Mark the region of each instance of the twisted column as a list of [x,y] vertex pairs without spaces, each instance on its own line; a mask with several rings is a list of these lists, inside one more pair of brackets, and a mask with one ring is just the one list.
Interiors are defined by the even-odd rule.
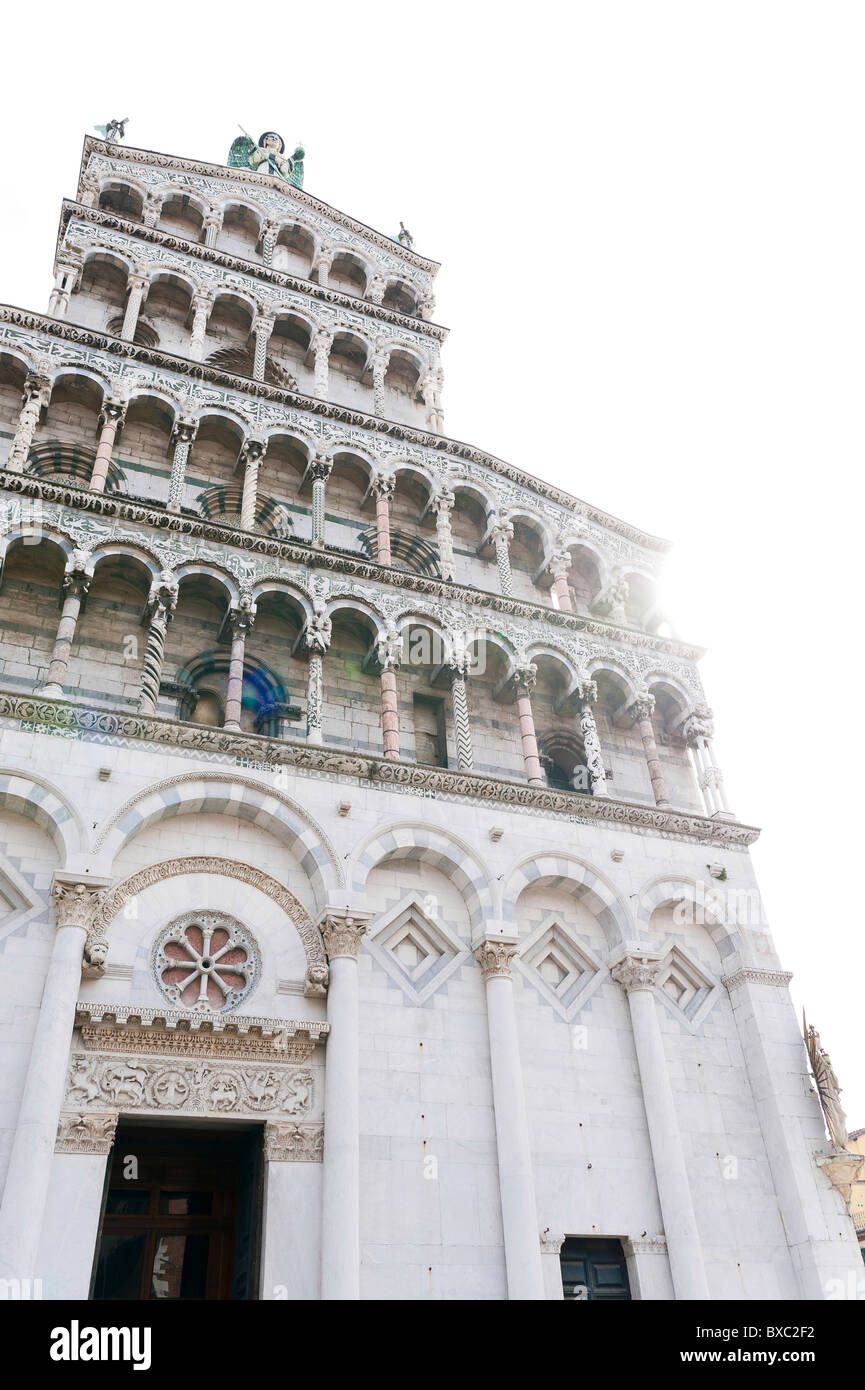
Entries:
[[126,402],[116,398],[110,398],[104,402],[100,422],[101,428],[89,484],[90,490],[96,493],[104,492],[112,459],[113,450],[118,432],[122,427],[125,418]]
[[322,455],[316,455],[310,467],[312,483],[312,530],[311,543],[317,547],[324,547],[326,485],[333,467],[332,460]]
[[12,472],[24,472],[33,440],[43,409],[47,404],[50,397],[51,383],[47,378],[31,373],[25,378],[22,403],[15,434],[11,445],[6,468]]
[[464,654],[454,654],[449,663],[449,670],[451,685],[451,694],[458,765],[459,770],[473,770],[473,748],[467,696],[466,681],[469,661]]
[[357,961],[361,940],[373,913],[337,909],[326,911],[319,923],[329,964],[327,1011],[330,1028],[327,1041],[325,1072],[321,1269],[321,1295],[323,1300],[357,1300],[360,1293],[359,1078],[359,993]]
[[393,495],[395,481],[393,476],[379,473],[373,477],[373,486],[376,502],[377,546],[377,560],[380,565],[388,566],[392,565],[390,523],[390,501]]
[[329,356],[333,342],[333,334],[324,329],[318,329],[312,341],[312,345],[314,353],[314,396],[319,399],[327,399],[329,387]]
[[377,641],[377,655],[381,670],[381,712],[384,758],[390,760],[397,760],[399,756],[399,725],[396,680],[396,670],[401,662],[403,639],[391,622],[387,630]]
[[519,953],[516,938],[488,935],[474,950],[485,984],[500,1193],[509,1300],[540,1300],[545,1298],[533,1173],[513,992],[511,961]]
[[374,414],[379,417],[383,417],[385,413],[384,402],[385,380],[390,354],[388,350],[378,348],[373,355],[371,363],[373,374],[373,400]]
[[654,735],[652,716],[655,706],[654,697],[647,691],[641,691],[629,709],[629,715],[639,727],[656,805],[663,808],[670,808],[669,801]]
[[82,602],[88,590],[92,576],[86,569],[88,557],[75,551],[65,571],[63,582],[64,599],[52,655],[47,674],[46,682],[40,693],[50,698],[62,698],[70,653]]
[[228,682],[223,729],[240,732],[240,725],[246,637],[254,622],[256,610],[255,605],[248,596],[242,596],[238,605],[230,610],[229,621],[232,635]]
[[254,353],[253,378],[258,381],[264,381],[267,348],[268,342],[274,326],[274,320],[264,316],[258,315],[253,319],[252,330],[254,338]]
[[580,725],[591,788],[592,795],[607,795],[606,775],[600,742],[589,697],[584,700],[581,708]]
[[132,274],[129,278],[129,294],[125,310],[120,336],[125,341],[133,341],[141,308],[149,288],[149,280],[147,276],[142,274]]
[[243,530],[250,531],[254,529],[256,517],[258,496],[258,480],[261,461],[266,451],[267,440],[250,438],[245,441],[241,450],[241,460],[244,467],[240,525]]
[[210,292],[198,291],[192,296],[192,322],[189,357],[195,361],[203,360],[207,327],[210,315],[214,302],[214,297]]
[[175,445],[168,494],[167,511],[180,512],[185,480],[185,475],[191,445],[197,432],[198,421],[188,416],[181,416],[175,423],[172,431],[171,442]]
[[439,566],[443,580],[453,581],[455,574],[455,565],[451,524],[451,512],[455,502],[454,494],[445,488],[432,497],[430,504],[435,513],[436,532],[439,555]]
[[151,589],[147,605],[149,620],[147,643],[144,656],[138,707],[138,713],[149,715],[156,714],[161,682],[167,626],[174,614],[178,597],[178,585],[171,571],[163,571]]
[[496,561],[501,592],[504,596],[513,597],[513,588],[509,549],[509,543],[514,537],[514,528],[512,523],[503,516],[495,519],[490,529],[490,534],[495,545]]
[[331,619],[327,616],[324,601],[318,598],[314,603],[313,616],[308,620],[305,631],[305,645],[309,655],[307,699],[307,742],[320,746],[323,742],[323,655],[329,648],[332,628]]
[[545,780],[542,772],[536,735],[530,692],[536,681],[537,669],[532,663],[525,663],[515,668],[513,676],[525,769],[529,785],[541,787],[545,785]]
[[661,1032],[653,990],[660,963],[658,957],[642,953],[625,953],[611,968],[611,975],[627,993],[653,1161],[676,1299],[708,1299],[709,1293],[701,1247]]
[[0,1217],[0,1277],[7,1279],[31,1279],[45,1272],[36,1268],[58,1125],[65,1092],[68,1057],[86,947],[92,924],[95,891],[108,885],[108,879],[77,881],[71,876],[55,874],[52,890],[57,929],[43,989],[38,1019],[29,1052],[29,1061],[8,1168]]
[[553,591],[560,611],[572,612],[572,607],[568,580],[571,564],[571,558],[570,551],[566,548],[555,550],[551,557],[549,567],[553,577]]

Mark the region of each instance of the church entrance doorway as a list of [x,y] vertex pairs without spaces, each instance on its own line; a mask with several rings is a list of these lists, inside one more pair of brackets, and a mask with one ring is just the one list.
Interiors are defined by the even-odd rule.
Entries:
[[118,1123],[107,1182],[91,1292],[94,1300],[242,1300],[258,1298],[263,1126],[238,1129],[152,1127]]
[[560,1257],[564,1295],[565,1299],[588,1301],[625,1301],[631,1298],[626,1261],[621,1242],[616,1239],[569,1237],[563,1242]]

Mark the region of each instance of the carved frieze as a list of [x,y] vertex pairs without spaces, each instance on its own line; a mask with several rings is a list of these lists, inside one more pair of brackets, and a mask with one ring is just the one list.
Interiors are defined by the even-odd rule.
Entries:
[[113,1143],[119,1113],[115,1111],[103,1111],[84,1112],[73,1110],[63,1110],[60,1115],[54,1151],[58,1153],[94,1155],[104,1155],[109,1152]]
[[268,1162],[283,1162],[292,1161],[321,1162],[323,1158],[324,1142],[324,1126],[320,1124],[305,1124],[281,1121],[269,1121],[265,1127],[265,1140],[264,1147],[265,1157]]

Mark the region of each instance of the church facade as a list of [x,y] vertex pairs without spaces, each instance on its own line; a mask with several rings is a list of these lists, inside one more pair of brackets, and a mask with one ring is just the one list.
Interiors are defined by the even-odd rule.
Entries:
[[0,1049],[0,1275],[9,1296],[82,1299],[824,1299],[862,1275],[841,1144],[828,1140],[783,969],[764,919],[748,851],[759,831],[730,810],[694,646],[668,634],[655,587],[667,543],[445,432],[434,261],[325,204],[302,187],[303,154],[269,131],[218,166],[86,138],[75,198],[63,201],[48,314],[0,305]]

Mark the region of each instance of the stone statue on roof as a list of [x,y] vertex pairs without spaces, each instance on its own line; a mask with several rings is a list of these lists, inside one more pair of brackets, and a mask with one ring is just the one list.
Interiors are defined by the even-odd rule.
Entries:
[[413,248],[414,240],[413,236],[406,228],[401,219],[400,224],[400,230],[397,239],[402,245],[408,249]]
[[229,167],[247,167],[261,173],[270,174],[298,187],[303,187],[303,179],[305,151],[301,145],[297,146],[291,156],[285,155],[285,141],[276,131],[264,131],[256,143],[241,126],[243,133],[232,142],[227,161]]
[[115,142],[122,141],[125,137],[125,126],[128,122],[128,117],[122,120],[112,119],[105,125],[95,125],[94,127],[106,141]]

